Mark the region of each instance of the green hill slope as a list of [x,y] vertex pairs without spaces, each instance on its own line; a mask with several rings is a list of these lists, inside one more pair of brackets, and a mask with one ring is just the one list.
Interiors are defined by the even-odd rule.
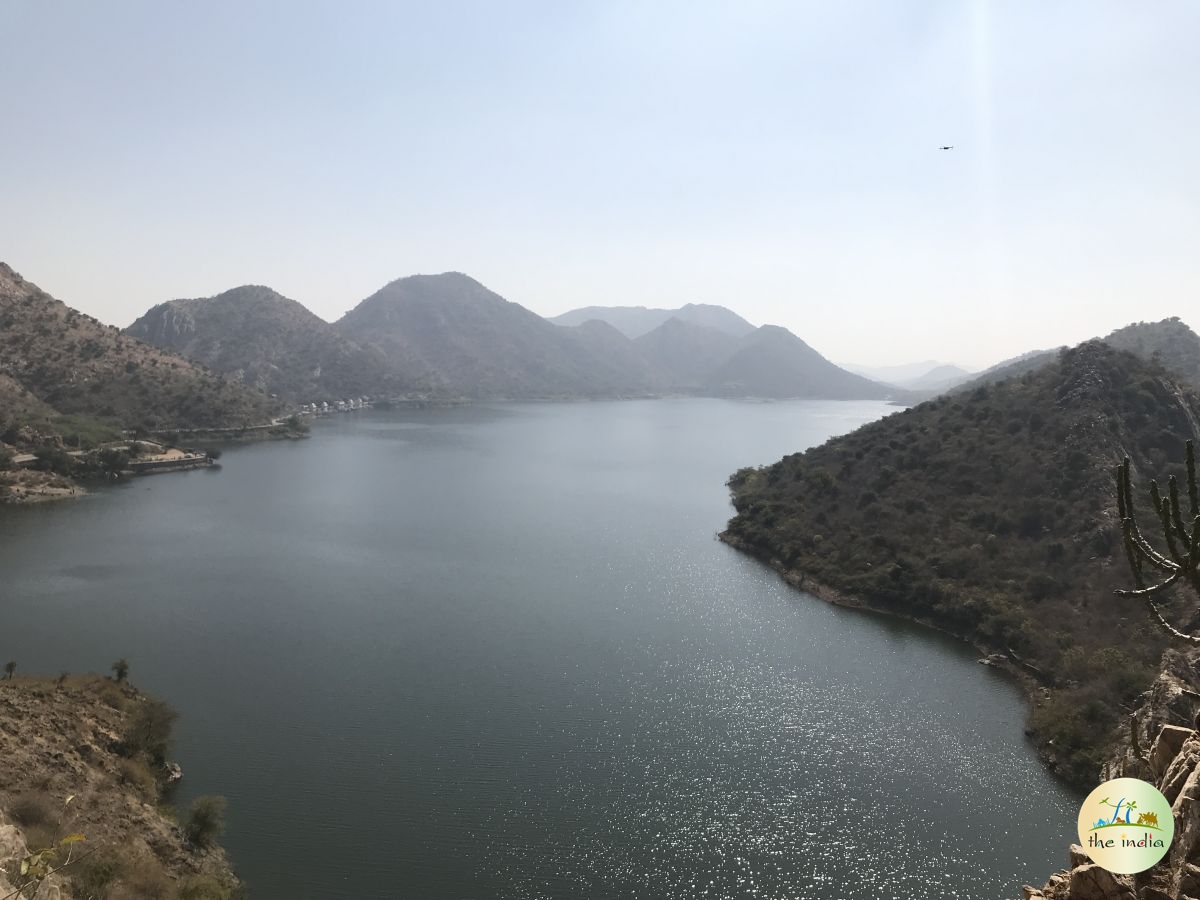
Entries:
[[1112,469],[1125,453],[1131,456],[1139,481],[1168,474],[1182,457],[1184,439],[1194,437],[1200,401],[1157,366],[1095,341],[1065,352],[1035,372],[962,394],[935,399],[760,470],[741,470],[730,480],[736,512],[722,538],[789,573],[789,579],[815,592],[928,622],[972,641],[989,652],[1012,653],[1025,673],[1036,671],[1051,694],[1030,719],[1036,740],[1067,777],[1082,784],[1093,779],[1126,703],[1147,687],[1165,642],[1140,604],[1113,596],[1115,586],[1129,586],[1116,519]]

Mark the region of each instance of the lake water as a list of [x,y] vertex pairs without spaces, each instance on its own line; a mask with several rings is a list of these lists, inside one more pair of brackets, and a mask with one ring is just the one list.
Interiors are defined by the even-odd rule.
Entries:
[[739,466],[766,463],[895,410],[877,403],[675,401],[524,405],[349,414],[317,424],[310,440],[228,448],[221,469],[145,478],[70,504],[0,510],[0,655],[30,672],[101,670],[124,655],[139,686],[169,699],[181,712],[176,754],[186,772],[181,802],[198,793],[224,793],[231,801],[225,843],[256,899],[343,898],[1011,898],[1064,864],[1078,800],[1046,774],[1023,737],[1021,695],[959,644],[896,620],[827,605],[786,587],[773,572],[714,540],[731,513],[724,481]]

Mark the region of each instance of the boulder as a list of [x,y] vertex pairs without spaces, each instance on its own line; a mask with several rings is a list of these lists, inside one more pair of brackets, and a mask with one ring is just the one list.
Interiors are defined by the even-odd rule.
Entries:
[[1161,728],[1150,752],[1149,764],[1155,780],[1161,779],[1170,765],[1178,755],[1186,740],[1197,733],[1191,729],[1172,725],[1166,725]]
[[1090,864],[1074,868],[1070,874],[1069,891],[1069,900],[1137,900],[1131,884],[1126,880],[1126,876],[1117,875],[1095,864]]

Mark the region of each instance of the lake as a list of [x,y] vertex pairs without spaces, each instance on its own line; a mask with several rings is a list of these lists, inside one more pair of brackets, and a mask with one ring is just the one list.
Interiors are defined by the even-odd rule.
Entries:
[[896,410],[880,403],[795,402],[751,403],[699,399],[567,404],[522,404],[346,414],[317,423],[310,440],[227,447],[220,469],[142,478],[67,504],[0,511],[0,657],[17,659],[25,673],[96,670],[127,656],[136,684],[169,700],[181,713],[175,755],[186,771],[179,802],[210,792],[230,798],[226,844],[254,899],[373,898],[1012,898],[1065,863],[1079,799],[1048,775],[1023,737],[1024,698],[963,645],[899,620],[831,606],[789,588],[771,571],[714,539],[732,513],[724,480],[740,466],[769,463]]

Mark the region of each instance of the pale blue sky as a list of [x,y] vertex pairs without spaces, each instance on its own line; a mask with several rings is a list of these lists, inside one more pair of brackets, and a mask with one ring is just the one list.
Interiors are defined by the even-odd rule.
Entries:
[[1031,348],[1076,341],[1135,320],[1180,315],[1192,325],[1200,270],[1199,2],[948,0],[944,2],[393,2],[216,2],[1,0],[0,258],[57,296],[106,321],[124,325],[157,301],[264,282],[331,320],[395,276],[455,269],[544,315],[587,304],[676,305],[690,301],[726,304],[753,321],[784,324],[834,360],[890,364],[932,357],[978,367]]

